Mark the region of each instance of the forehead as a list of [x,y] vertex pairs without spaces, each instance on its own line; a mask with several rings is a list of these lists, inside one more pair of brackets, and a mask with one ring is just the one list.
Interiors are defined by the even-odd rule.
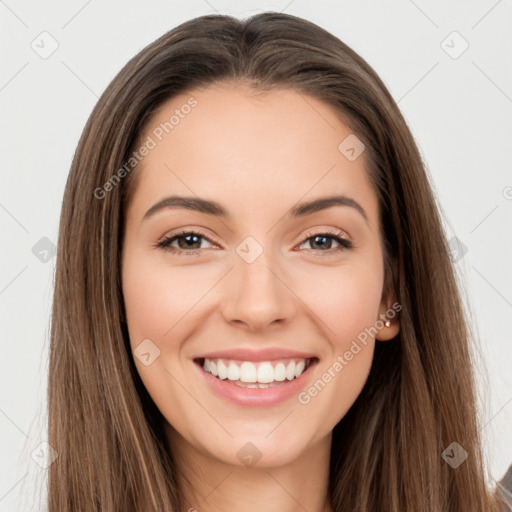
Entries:
[[364,151],[357,159],[347,159],[344,142],[355,136],[331,107],[318,99],[292,89],[278,89],[262,92],[245,85],[216,85],[207,88],[195,89],[174,97],[162,104],[141,135],[141,143],[151,141],[152,149],[142,159],[137,169],[140,175],[133,198],[133,206],[142,208],[171,193],[208,197],[223,203],[254,210],[270,207],[289,207],[301,199],[335,193],[353,196],[359,202],[363,202],[370,216],[376,212],[376,199],[371,188],[365,167]]

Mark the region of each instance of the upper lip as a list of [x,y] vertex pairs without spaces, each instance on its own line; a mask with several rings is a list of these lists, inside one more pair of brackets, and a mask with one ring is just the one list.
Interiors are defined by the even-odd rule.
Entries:
[[280,348],[270,348],[258,350],[243,348],[234,348],[206,353],[198,356],[194,359],[228,359],[258,362],[292,358],[303,359],[308,359],[317,357],[313,353],[301,352]]

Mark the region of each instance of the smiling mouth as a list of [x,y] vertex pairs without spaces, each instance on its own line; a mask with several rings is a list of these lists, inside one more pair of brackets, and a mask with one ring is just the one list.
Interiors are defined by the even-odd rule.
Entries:
[[194,362],[206,372],[220,380],[223,380],[237,386],[247,388],[258,388],[262,389],[274,387],[282,385],[292,381],[298,378],[307,371],[310,367],[318,362],[317,356],[310,358],[290,358],[268,361],[261,361],[257,362],[219,358],[210,359],[206,358],[200,358],[194,359]]

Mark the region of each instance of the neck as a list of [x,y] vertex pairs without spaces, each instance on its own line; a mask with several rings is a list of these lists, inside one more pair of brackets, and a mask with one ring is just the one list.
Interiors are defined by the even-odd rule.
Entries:
[[172,428],[166,426],[167,438],[172,451],[179,483],[183,498],[181,512],[224,512],[228,510],[242,510],[246,512],[259,512],[263,509],[267,512],[332,512],[328,492],[328,488],[331,436],[324,438],[301,453],[298,458],[285,464],[268,467],[231,465],[200,452]]

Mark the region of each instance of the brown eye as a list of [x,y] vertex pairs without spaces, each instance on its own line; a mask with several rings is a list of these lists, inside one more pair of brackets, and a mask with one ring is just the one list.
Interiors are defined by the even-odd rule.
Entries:
[[[301,245],[301,246],[309,242],[312,250],[319,252],[328,252],[326,251],[335,252],[352,248],[352,243],[348,239],[344,237],[342,232],[330,233],[332,232],[327,232],[323,233],[320,233],[309,235]],[[340,245],[333,248],[333,240]],[[333,251],[329,250],[333,249]]]
[[[157,244],[157,247],[172,251],[180,251],[193,252],[206,247],[201,247],[201,241],[206,240],[211,243],[202,233],[189,231],[184,231],[165,238]],[[177,246],[170,245],[177,241]]]

